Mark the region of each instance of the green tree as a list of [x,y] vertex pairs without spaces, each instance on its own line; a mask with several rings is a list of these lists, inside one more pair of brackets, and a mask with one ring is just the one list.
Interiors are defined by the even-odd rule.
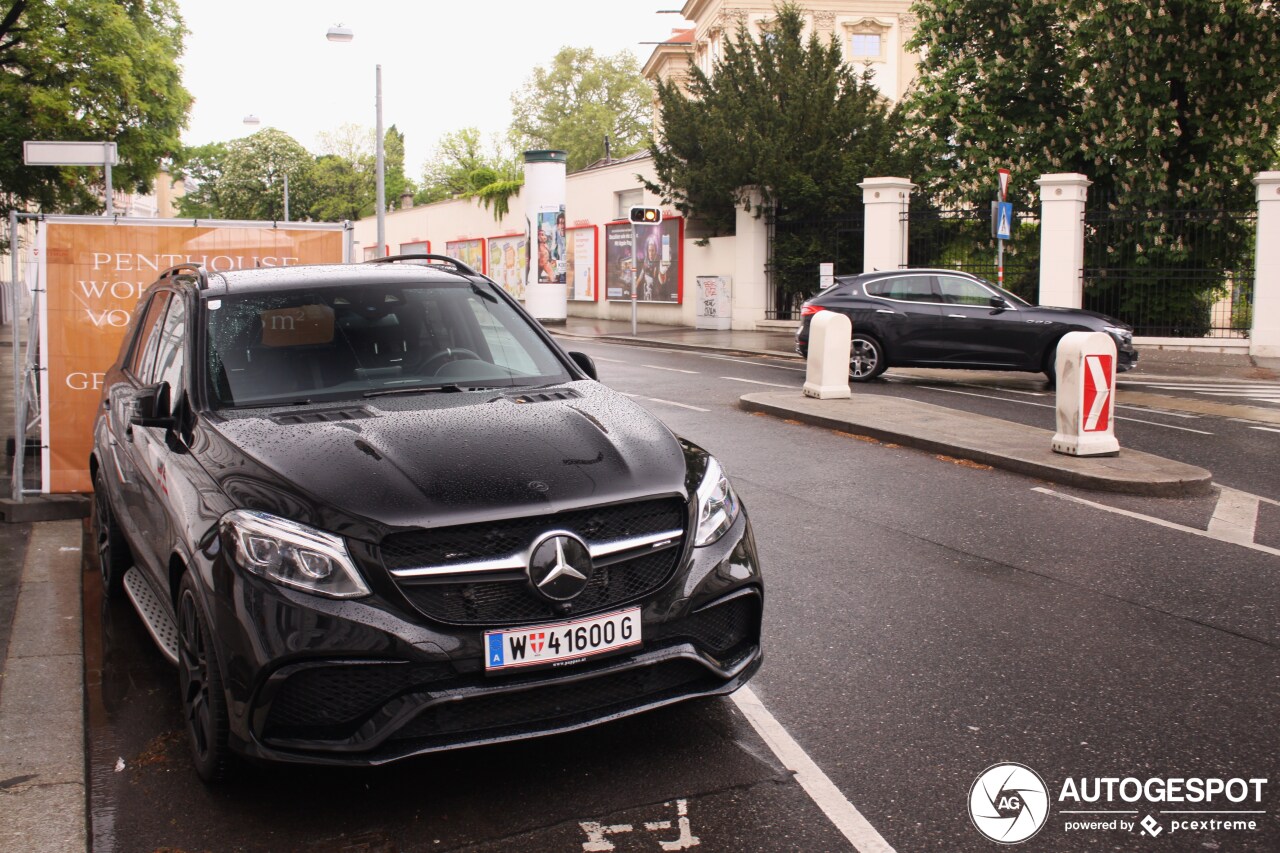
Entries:
[[696,67],[691,69],[687,96],[672,81],[658,85],[662,135],[652,146],[657,181],[648,186],[687,216],[696,217],[712,233],[731,232],[741,187],[758,186],[766,208],[775,208],[779,222],[788,224],[786,241],[774,240],[774,280],[784,309],[789,301],[816,289],[818,263],[831,259],[831,229],[818,218],[841,215],[861,203],[857,184],[871,174],[900,174],[902,156],[895,147],[899,120],[868,79],[843,62],[839,42],[804,36],[805,22],[801,8],[790,4],[779,6],[769,31],[756,39],[741,25],[709,77]]
[[652,90],[641,74],[636,58],[628,50],[609,56],[599,56],[590,48],[563,47],[548,66],[535,68],[532,75],[512,97],[512,132],[521,147],[565,150],[568,154],[568,170],[578,170],[604,156],[604,137],[609,136],[613,156],[623,156],[644,148],[649,140]]
[[60,0],[56,2],[9,2],[0,22],[0,193],[6,208],[33,205],[50,212],[96,212],[102,209],[103,170],[78,167],[24,167],[21,142],[28,139],[116,141],[120,162],[113,169],[113,184],[118,189],[147,192],[163,160],[181,150],[179,135],[193,99],[182,85],[179,64],[185,32],[174,0],[122,3],[115,0]]
[[1253,191],[1249,176],[1275,162],[1275,133],[1280,124],[1280,11],[1275,4],[1239,0],[1074,0],[1053,4],[1030,0],[941,0],[914,5],[920,23],[910,48],[924,51],[919,80],[908,109],[922,161],[933,166],[915,177],[934,197],[962,203],[986,203],[993,195],[995,166],[1006,165],[1014,172],[1014,190],[1025,205],[1033,202],[1034,178],[1045,172],[1083,172],[1094,182],[1089,192],[1095,206],[1126,213],[1127,220],[1112,224],[1107,267],[1129,269],[1128,283],[1098,282],[1086,295],[1143,314],[1126,318],[1196,334],[1207,328],[1207,310],[1218,281],[1163,275],[1154,270],[1191,267],[1230,269],[1238,263],[1231,247],[1247,246],[1239,225],[1192,216],[1154,217],[1148,212],[1250,207]]
[[223,218],[217,191],[217,183],[223,171],[228,151],[226,143],[216,142],[183,149],[174,161],[174,178],[182,178],[184,185],[184,195],[177,200],[177,210],[183,218],[203,219]]
[[520,161],[510,149],[494,141],[486,146],[478,129],[469,127],[444,134],[424,168],[422,188],[414,199],[420,203],[428,203],[456,197],[479,198],[485,206],[494,208],[495,219],[500,219],[508,210],[510,198],[517,194],[523,183],[523,173]]
[[405,135],[393,124],[384,132],[384,163],[385,167],[384,188],[388,209],[396,209],[405,192],[412,194],[417,190],[414,184],[407,178],[405,170]]
[[374,214],[376,189],[371,179],[372,167],[361,169],[350,160],[334,154],[323,154],[316,161],[313,174],[316,200],[310,208],[311,218],[317,221],[331,221],[356,220]]
[[316,201],[316,189],[314,176],[315,160],[303,146],[287,134],[274,128],[265,128],[247,137],[227,144],[227,152],[222,172],[215,182],[222,215],[226,218],[256,220],[283,220],[284,176],[288,173],[291,219],[302,219]]

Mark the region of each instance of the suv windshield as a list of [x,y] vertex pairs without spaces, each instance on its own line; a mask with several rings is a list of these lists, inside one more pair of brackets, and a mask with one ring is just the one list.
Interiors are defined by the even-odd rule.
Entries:
[[467,281],[411,286],[373,285],[335,287],[212,298],[207,301],[209,399],[214,408],[360,398],[368,394],[417,389],[541,385],[571,380],[558,358],[523,317],[507,303]]

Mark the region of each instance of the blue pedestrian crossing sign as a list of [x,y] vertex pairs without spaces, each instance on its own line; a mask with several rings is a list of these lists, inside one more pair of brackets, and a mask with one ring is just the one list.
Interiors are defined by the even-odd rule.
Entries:
[[997,202],[995,206],[996,208],[995,227],[995,236],[1001,240],[1007,240],[1011,239],[1011,232],[1013,215],[1011,202]]

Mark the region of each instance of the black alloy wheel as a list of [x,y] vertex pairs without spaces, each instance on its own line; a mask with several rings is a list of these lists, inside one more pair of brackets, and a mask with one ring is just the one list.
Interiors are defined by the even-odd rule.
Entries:
[[228,717],[225,697],[217,658],[207,620],[198,599],[190,573],[182,577],[179,592],[178,618],[179,642],[179,678],[184,717],[192,756],[198,775],[207,783],[223,781],[229,775],[231,757],[228,746]]
[[851,340],[850,365],[849,373],[851,382],[864,382],[873,379],[881,374],[888,366],[884,357],[883,349],[880,344],[875,338],[865,334],[854,333]]
[[132,564],[132,558],[128,545],[115,522],[103,474],[100,469],[94,476],[94,498],[92,508],[91,530],[102,577],[104,597],[110,598],[118,594],[122,586],[123,576]]

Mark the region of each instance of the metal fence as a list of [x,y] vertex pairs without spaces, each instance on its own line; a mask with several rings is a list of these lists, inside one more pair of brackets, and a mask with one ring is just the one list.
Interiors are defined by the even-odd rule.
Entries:
[[766,319],[799,319],[799,304],[819,290],[818,271],[820,263],[833,262],[836,275],[857,274],[863,272],[865,221],[864,212],[860,210],[843,216],[818,218],[789,217],[785,211],[769,213],[768,300],[766,310]]
[[1245,338],[1250,330],[1256,232],[1256,211],[1194,210],[1172,211],[1094,210],[1084,214],[1085,252],[1083,275],[1084,307],[1115,317],[1133,326],[1138,336]]
[[[907,229],[907,262],[902,266],[944,268],[968,272],[994,282],[998,282],[997,241],[992,235],[990,209],[983,207],[956,209],[937,209],[921,202],[902,212],[901,220]],[[1040,237],[1038,216],[1033,212],[1015,210],[1011,239],[1004,242],[1004,287],[1030,302],[1036,302],[1038,297],[1040,266]]]

